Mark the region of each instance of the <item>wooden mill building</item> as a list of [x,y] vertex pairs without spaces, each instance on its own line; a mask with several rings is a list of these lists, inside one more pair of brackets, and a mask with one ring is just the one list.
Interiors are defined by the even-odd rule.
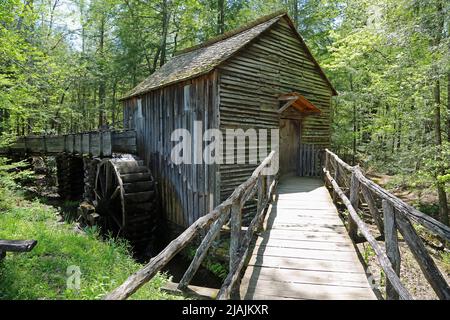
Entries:
[[137,134],[137,149],[140,157],[151,170],[158,184],[165,216],[167,220],[181,227],[187,227],[230,195],[236,187],[249,177],[258,164],[192,164],[175,165],[171,160],[171,152],[175,143],[171,141],[171,134],[175,129],[184,128],[192,132],[194,121],[202,121],[203,130],[217,128],[224,131],[228,128],[280,129],[280,174],[318,175],[317,151],[328,146],[330,141],[330,120],[331,98],[336,92],[294,26],[292,20],[284,13],[278,13],[260,19],[244,27],[180,52],[167,63],[123,97],[125,129],[134,129]]

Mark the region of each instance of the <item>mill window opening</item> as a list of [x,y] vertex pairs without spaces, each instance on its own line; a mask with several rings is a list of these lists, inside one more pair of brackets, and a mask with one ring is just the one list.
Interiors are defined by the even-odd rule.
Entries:
[[185,85],[184,88],[184,111],[190,111],[190,103],[191,105],[190,96],[190,85]]

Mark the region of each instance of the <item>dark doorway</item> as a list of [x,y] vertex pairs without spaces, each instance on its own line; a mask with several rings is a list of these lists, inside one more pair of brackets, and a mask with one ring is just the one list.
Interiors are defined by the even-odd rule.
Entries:
[[298,171],[299,164],[300,130],[300,124],[299,120],[289,119],[280,119],[280,176],[296,175]]

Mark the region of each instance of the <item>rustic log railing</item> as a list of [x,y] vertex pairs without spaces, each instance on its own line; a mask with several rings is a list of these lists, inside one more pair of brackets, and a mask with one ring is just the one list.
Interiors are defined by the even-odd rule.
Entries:
[[109,157],[114,153],[127,153],[136,154],[136,132],[131,130],[126,131],[97,131],[63,135],[20,136],[8,147],[4,148],[0,148],[0,154],[43,155],[54,155],[64,153],[84,155]]
[[[349,213],[348,222],[348,231],[353,240],[358,241],[358,230],[371,246],[375,252],[377,259],[385,273],[387,278],[386,287],[386,299],[413,299],[400,280],[400,270],[401,258],[398,243],[398,230],[418,263],[425,277],[440,299],[450,300],[450,287],[440,272],[421,239],[413,227],[412,222],[422,225],[427,230],[445,241],[450,241],[450,228],[429,216],[415,209],[365,177],[357,165],[353,167],[344,162],[335,153],[325,149],[325,162],[323,170],[326,183],[334,189],[333,196],[335,200],[339,197],[346,207]],[[382,248],[358,214],[358,208],[361,202],[360,192],[364,199],[379,231],[384,236],[385,250]],[[381,201],[381,210],[378,206],[376,199]]]
[[[269,155],[255,170],[249,179],[236,188],[229,198],[219,205],[212,211],[196,221],[139,271],[132,275],[121,285],[104,297],[105,300],[125,300],[154,277],[173,257],[185,247],[208,226],[212,225],[198,248],[190,265],[179,284],[179,289],[186,289],[199,267],[213,241],[219,233],[222,227],[229,219],[231,227],[230,246],[230,267],[229,272],[218,294],[217,299],[229,299],[232,294],[236,294],[241,272],[248,254],[250,245],[254,232],[261,226],[266,208],[271,199],[277,181],[276,177],[264,174],[263,170],[277,160],[276,152],[272,151]],[[247,229],[245,234],[241,239],[242,225],[241,227],[242,209],[246,202],[253,198],[256,194],[258,203],[256,214]]]

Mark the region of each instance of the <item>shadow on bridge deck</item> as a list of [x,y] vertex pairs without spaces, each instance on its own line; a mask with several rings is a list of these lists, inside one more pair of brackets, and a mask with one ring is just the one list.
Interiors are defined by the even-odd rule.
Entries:
[[267,227],[258,237],[241,284],[241,297],[248,300],[269,299],[377,299],[370,286],[358,256],[328,192],[322,180],[313,178],[289,177],[280,181],[272,208],[268,214]]

